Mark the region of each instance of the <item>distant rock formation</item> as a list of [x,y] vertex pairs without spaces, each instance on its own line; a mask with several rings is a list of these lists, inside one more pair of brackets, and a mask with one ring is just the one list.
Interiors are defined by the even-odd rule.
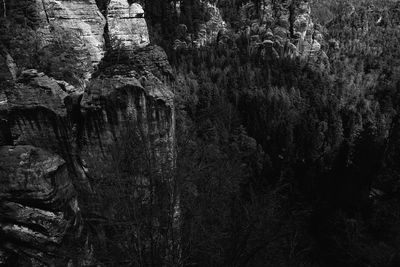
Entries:
[[311,9],[309,0],[294,1],[288,0],[279,1],[262,0],[258,7],[253,1],[249,1],[241,6],[237,16],[240,18],[239,28],[235,29],[229,27],[223,19],[220,11],[215,2],[209,1],[200,1],[209,19],[200,25],[197,33],[188,33],[186,25],[182,24],[177,27],[177,38],[174,42],[173,49],[186,49],[193,46],[198,47],[206,45],[216,41],[223,42],[230,39],[229,35],[244,35],[248,40],[249,44],[253,51],[261,49],[263,55],[274,58],[283,57],[300,57],[304,59],[309,59],[327,66],[328,64],[326,55],[322,48],[325,43],[324,37],[321,28],[313,23],[311,16]]
[[204,23],[200,25],[199,36],[197,40],[195,40],[197,46],[202,46],[213,41],[216,41],[219,32],[225,30],[227,26],[225,21],[223,19],[220,11],[216,5],[215,3],[210,3],[206,1],[204,3],[205,9],[208,14],[210,17],[210,19]]
[[146,46],[150,43],[148,30],[144,16],[144,12],[141,6],[137,3],[129,4],[127,0],[111,0],[108,6],[107,19],[109,37],[115,49],[117,47],[130,50],[136,47],[142,47]]
[[240,13],[242,22],[247,25],[245,31],[253,46],[255,45],[263,49],[263,54],[275,57],[300,57],[304,59],[310,59],[314,62],[320,63],[326,68],[329,64],[327,56],[321,47],[325,42],[323,35],[318,25],[314,24],[311,18],[311,9],[309,0],[293,1],[280,1],[262,0],[260,12],[256,12],[256,7],[252,1],[242,6]]

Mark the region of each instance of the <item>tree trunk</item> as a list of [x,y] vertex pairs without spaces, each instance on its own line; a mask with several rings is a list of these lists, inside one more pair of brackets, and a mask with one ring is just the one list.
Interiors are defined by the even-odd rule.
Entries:
[[3,4],[3,17],[6,18],[7,9],[6,8],[6,4],[5,0],[2,0]]

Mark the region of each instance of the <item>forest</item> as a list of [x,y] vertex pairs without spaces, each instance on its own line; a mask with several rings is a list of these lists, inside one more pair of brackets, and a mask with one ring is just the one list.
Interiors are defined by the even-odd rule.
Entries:
[[[399,25],[400,5],[395,1],[352,1],[355,11],[350,17],[340,15],[348,1],[314,1],[313,19],[325,28],[325,49],[329,62],[324,64],[285,57],[271,58],[263,56],[261,51],[244,40],[245,36],[239,31],[226,42],[215,43],[203,48],[172,52],[170,57],[177,76],[178,130],[183,132],[178,135],[178,176],[183,182],[182,196],[185,235],[189,244],[186,252],[195,266],[399,266],[398,243],[399,238],[398,111],[400,82],[399,53],[400,30]],[[219,1],[227,21],[232,25],[238,24],[235,3],[240,6],[240,1]],[[368,33],[359,31],[364,23],[369,23]],[[339,48],[331,45],[330,40],[339,41]],[[384,14],[378,24],[379,14],[377,10]]]
[[[147,155],[142,133],[133,130],[110,151],[115,162],[110,163],[109,173],[118,173],[116,180],[104,179],[94,184],[97,194],[91,199],[102,207],[114,205],[125,223],[115,224],[103,214],[100,221],[91,213],[82,214],[89,224],[88,230],[94,238],[95,256],[101,266],[175,266],[256,267],[260,266],[345,267],[400,267],[400,2],[393,0],[315,0],[310,2],[314,28],[322,33],[321,49],[316,56],[294,56],[286,39],[295,40],[294,30],[288,30],[280,47],[270,47],[268,42],[258,42],[254,36],[269,36],[264,24],[272,23],[269,27],[285,27],[283,22],[265,22],[263,18],[263,1],[226,0],[206,1],[218,8],[228,30],[218,32],[218,36],[206,45],[196,46],[194,40],[201,38],[201,26],[211,19],[201,0],[143,0],[138,2],[143,6],[152,44],[158,45],[165,50],[173,72],[163,81],[173,89],[176,126],[176,165],[174,170],[163,170],[162,178],[150,168],[148,158],[136,156]],[[6,16],[0,18],[0,51],[6,50],[20,67],[35,68],[78,87],[88,68],[88,58],[84,51],[74,51],[75,37],[56,28],[58,39],[44,49],[39,49],[40,38],[35,32],[37,25],[29,0],[17,1],[7,0],[8,10],[0,9]],[[174,179],[173,192],[178,195],[181,215],[178,233],[173,232],[173,207],[165,203],[156,203],[150,208],[143,203],[147,193],[128,181],[138,173],[152,177],[152,181]],[[111,64],[134,65],[121,51],[109,51],[93,77],[100,77],[109,70]],[[248,21],[241,19],[241,9],[250,2],[252,7]],[[273,1],[292,8],[301,1]],[[97,6],[104,13],[109,1],[97,0]],[[169,215],[154,224],[154,218],[166,210]],[[117,62],[112,52],[120,52]],[[179,2],[180,14],[174,8]]]

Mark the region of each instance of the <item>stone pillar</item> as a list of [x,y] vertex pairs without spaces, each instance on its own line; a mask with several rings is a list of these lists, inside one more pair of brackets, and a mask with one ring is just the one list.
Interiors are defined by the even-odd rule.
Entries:
[[148,30],[144,15],[143,9],[138,3],[129,4],[127,0],[111,0],[108,9],[107,19],[108,23],[108,30],[111,44],[114,49],[121,48],[125,50],[131,50],[137,47],[142,47],[146,46],[150,43]]

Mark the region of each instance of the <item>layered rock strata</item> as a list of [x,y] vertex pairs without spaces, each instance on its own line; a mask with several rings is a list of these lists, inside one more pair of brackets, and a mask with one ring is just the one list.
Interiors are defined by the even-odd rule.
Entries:
[[80,49],[86,48],[90,54],[90,58],[94,65],[98,64],[104,55],[104,28],[106,23],[105,19],[97,7],[95,0],[80,1],[78,0],[36,0],[37,9],[40,14],[41,26],[38,33],[42,35],[44,42],[44,46],[56,37],[53,29],[60,28],[60,31],[65,31],[73,34],[79,37],[83,42]]
[[113,47],[116,48],[131,50],[136,47],[143,47],[149,44],[149,35],[143,9],[138,3],[129,4],[127,0],[111,0],[108,6],[107,16],[109,37]]
[[[129,52],[125,62],[121,62],[120,51],[114,46],[115,53],[109,50],[107,58],[103,58],[103,37],[105,21],[92,0],[84,1],[69,1],[43,0],[36,3],[43,22],[37,33],[42,34],[44,43],[52,41],[55,27],[74,33],[83,49],[88,49],[93,66],[99,63],[99,70],[88,75],[85,89],[75,87],[64,81],[54,79],[41,72],[32,69],[15,72],[12,60],[4,53],[0,59],[8,64],[0,69],[5,74],[0,81],[3,85],[0,91],[0,182],[2,186],[0,193],[0,239],[6,241],[0,244],[0,264],[10,264],[28,266],[84,266],[96,263],[92,253],[90,236],[85,225],[85,220],[95,203],[88,202],[90,196],[96,195],[96,182],[103,179],[111,160],[109,152],[117,147],[120,142],[134,133],[139,133],[150,156],[151,167],[154,172],[159,173],[166,169],[172,170],[174,162],[174,121],[173,94],[164,80],[171,76],[172,71],[163,50],[155,46],[148,46],[148,34],[141,7],[137,4],[131,5],[124,1],[111,1],[109,16],[109,36],[118,43],[123,43]],[[148,156],[139,151],[131,151],[140,159]],[[105,178],[111,181],[114,175]]]
[[[68,258],[61,257],[53,258],[52,253],[61,255],[67,251],[71,253],[75,253],[78,258],[80,253],[70,247],[79,237],[82,229],[81,216],[74,189],[67,170],[66,162],[59,156],[42,149],[28,145],[0,147],[0,209],[1,213],[0,224],[2,243],[0,250],[27,256],[24,261],[29,264],[39,263],[45,265],[60,266],[68,264]],[[6,263],[6,256],[2,261]],[[22,261],[18,260],[18,264],[22,264]]]

